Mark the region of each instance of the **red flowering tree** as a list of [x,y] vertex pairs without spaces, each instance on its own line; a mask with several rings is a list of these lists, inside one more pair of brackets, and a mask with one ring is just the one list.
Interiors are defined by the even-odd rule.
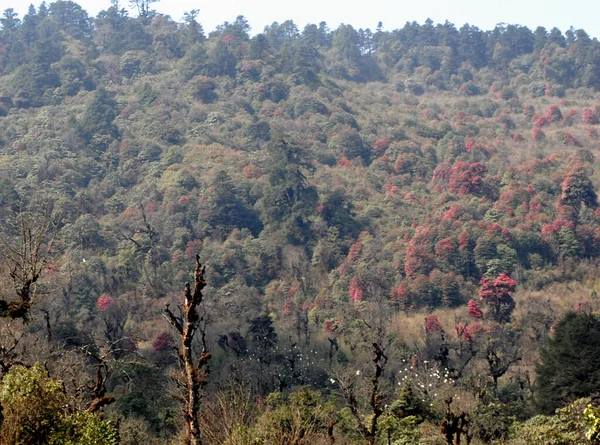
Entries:
[[426,316],[425,317],[425,328],[426,334],[430,335],[436,333],[441,332],[442,330],[442,326],[437,316],[438,315],[431,314]]
[[558,105],[554,104],[552,104],[549,108],[547,112],[545,117],[547,121],[552,122],[557,122],[563,119],[563,116],[561,111]]
[[347,256],[348,261],[352,263],[356,262],[359,258],[362,250],[363,248],[363,243],[360,241],[358,241],[352,245]]
[[545,139],[546,136],[544,132],[539,128],[535,128],[533,131],[532,138],[533,141],[540,141],[544,139]]
[[564,132],[562,135],[562,142],[567,145],[573,145],[578,147],[582,147],[583,146],[572,134],[568,132]]
[[380,156],[384,154],[385,152],[389,147],[391,142],[389,138],[385,137],[380,137],[376,139],[373,147],[373,151],[374,151],[376,155]]
[[544,116],[539,116],[535,118],[535,127],[540,128],[544,126],[548,123],[548,119]]
[[483,184],[483,178],[488,168],[481,162],[470,163],[463,161],[457,161],[453,166],[450,173],[449,190],[460,195],[473,194],[480,194]]
[[349,160],[346,156],[342,156],[337,160],[337,164],[343,167],[349,167],[353,165],[352,161]]
[[411,242],[406,251],[405,267],[404,267],[407,277],[412,278],[420,274],[428,275],[434,267],[434,260],[431,254],[431,249],[429,245],[421,245]]
[[152,342],[152,346],[155,352],[159,352],[172,351],[175,345],[175,340],[171,333],[167,332],[163,332],[157,336]]
[[96,303],[97,309],[101,312],[106,312],[110,310],[110,309],[114,307],[114,300],[110,296],[104,295],[100,297],[99,297]]
[[512,313],[515,307],[515,302],[512,295],[516,287],[516,282],[510,278],[507,274],[501,273],[496,279],[492,280],[491,278],[484,276],[481,280],[478,292],[480,299],[489,310],[488,314],[490,318],[498,323],[507,323],[511,321]]
[[600,122],[598,114],[598,110],[586,109],[583,110],[582,115],[583,122],[589,125],[594,125],[599,123]]
[[408,313],[410,307],[412,303],[410,293],[407,285],[405,281],[402,281],[397,288],[392,289],[392,293],[391,298],[393,304],[398,306],[401,311]]
[[472,318],[479,319],[483,318],[483,313],[480,307],[478,302],[475,300],[470,300],[467,305],[467,311],[468,313]]
[[358,277],[359,276],[353,276],[350,282],[349,294],[352,300],[357,303],[363,300],[364,296],[364,290],[363,285]]

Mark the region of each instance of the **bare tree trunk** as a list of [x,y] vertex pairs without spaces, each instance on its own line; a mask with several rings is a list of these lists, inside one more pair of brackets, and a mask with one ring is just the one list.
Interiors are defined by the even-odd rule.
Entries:
[[50,211],[36,213],[32,212],[23,212],[8,220],[8,225],[11,233],[7,236],[0,234],[0,256],[9,269],[9,275],[13,283],[18,300],[10,300],[0,299],[0,317],[28,320],[36,289],[36,283],[46,265],[46,260],[51,250],[53,234],[56,228]]
[[352,388],[351,388],[340,383],[349,408],[357,423],[358,430],[366,441],[368,445],[374,445],[376,441],[378,429],[378,423],[379,417],[383,414],[382,403],[382,395],[379,389],[379,380],[382,374],[383,367],[387,361],[387,357],[377,343],[373,343],[374,353],[373,364],[374,362],[374,374],[371,379],[372,386],[370,394],[369,404],[371,408],[371,417],[369,427],[365,423],[363,417],[360,413],[357,399]]
[[[177,380],[180,386],[184,388],[185,395],[176,397],[184,403],[185,439],[185,445],[202,445],[198,414],[200,409],[200,391],[207,384],[208,368],[208,362],[211,356],[207,348],[205,336],[206,332],[204,320],[198,313],[198,307],[203,301],[202,289],[207,285],[204,279],[205,267],[201,265],[198,254],[196,257],[196,262],[193,293],[189,283],[186,283],[184,294],[183,320],[175,316],[170,310],[168,304],[164,312],[166,317],[179,333],[181,340],[181,350],[179,354],[179,359],[181,370],[181,378]],[[199,329],[202,352],[196,362],[192,345],[195,334]]]

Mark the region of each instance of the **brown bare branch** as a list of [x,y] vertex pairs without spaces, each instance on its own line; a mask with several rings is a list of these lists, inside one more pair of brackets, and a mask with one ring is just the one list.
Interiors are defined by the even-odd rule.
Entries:
[[[174,395],[178,400],[182,401],[185,425],[185,445],[201,445],[201,437],[199,421],[200,401],[200,391],[208,383],[208,364],[212,354],[207,350],[206,339],[206,324],[198,312],[198,308],[202,303],[204,298],[202,291],[207,284],[204,278],[205,266],[201,265],[199,257],[196,254],[196,261],[193,292],[190,283],[185,283],[184,296],[183,317],[182,321],[172,313],[167,304],[163,314],[179,333],[181,341],[181,349],[179,355],[180,369],[180,376],[174,380],[184,388],[185,396]],[[200,331],[201,355],[196,360],[192,345],[197,331]]]

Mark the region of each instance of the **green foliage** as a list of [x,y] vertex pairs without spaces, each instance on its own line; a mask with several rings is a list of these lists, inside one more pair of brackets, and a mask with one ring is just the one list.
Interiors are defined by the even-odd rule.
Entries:
[[509,407],[496,403],[492,403],[488,405],[479,405],[470,413],[471,419],[471,432],[484,443],[491,443],[495,441],[503,440],[507,438],[509,433],[510,428],[516,420]]
[[60,383],[50,378],[47,372],[39,363],[29,369],[19,365],[13,367],[9,373],[3,378],[0,393],[0,403],[3,409],[3,417],[0,435],[2,442],[18,444],[37,443],[49,443],[61,429],[62,418],[66,415],[65,408],[65,397]]
[[588,396],[595,392],[600,381],[600,319],[595,314],[570,312],[554,327],[554,335],[540,352],[540,362],[536,368],[536,403],[543,412],[549,413],[557,408],[578,398]]
[[516,445],[580,445],[586,443],[586,425],[584,421],[583,414],[585,407],[589,403],[589,399],[581,399],[563,408],[556,410],[555,414],[551,416],[539,415],[532,418],[522,424],[515,424],[512,429],[510,443]]
[[223,236],[227,235],[235,228],[247,228],[255,236],[259,234],[262,229],[262,224],[255,211],[246,204],[241,198],[241,192],[235,187],[234,183],[226,172],[221,170],[217,174],[211,184],[209,193],[205,196],[205,201],[201,206],[199,215],[202,221],[209,225],[213,231],[217,231],[222,232]]
[[387,441],[393,445],[409,445],[419,443],[422,435],[419,425],[421,423],[418,418],[412,416],[400,417],[383,415],[378,423],[380,433]]
[[105,151],[110,141],[118,135],[117,127],[113,123],[117,113],[117,105],[108,92],[103,88],[98,88],[91,99],[86,106],[85,110],[81,119],[80,126],[83,138],[97,150],[101,151]]
[[[250,37],[250,24],[241,16],[205,36],[196,9],[185,14],[182,23],[150,10],[151,2],[139,0],[135,17],[115,1],[93,19],[77,4],[66,0],[31,8],[22,20],[9,8],[0,18],[0,247],[10,226],[5,214],[27,208],[41,198],[54,202],[61,214],[53,244],[40,246],[52,256],[37,287],[43,312],[25,329],[38,347],[59,361],[83,349],[101,355],[105,336],[129,348],[113,352],[108,390],[118,398],[106,413],[151,424],[135,441],[175,440],[166,382],[176,357],[170,349],[155,351],[152,340],[162,332],[155,308],[169,301],[174,308],[196,252],[208,263],[210,292],[218,296],[206,308],[216,384],[207,386],[211,396],[229,380],[246,381],[259,394],[307,381],[323,393],[335,392],[324,372],[332,364],[362,371],[364,343],[389,343],[390,370],[399,364],[398,352],[405,349],[448,367],[457,378],[457,392],[466,386],[479,396],[492,384],[499,401],[515,407],[515,416],[529,415],[529,380],[507,371],[534,361],[536,351],[566,307],[598,309],[593,269],[600,252],[600,219],[597,210],[598,169],[591,151],[556,143],[559,133],[593,150],[598,139],[594,95],[600,84],[600,44],[580,30],[563,33],[502,24],[487,32],[474,26],[409,22],[400,29],[356,29],[346,24],[330,30],[325,22],[299,29],[292,20],[272,24]],[[596,352],[572,358],[565,351],[588,351],[574,339],[556,359],[539,376],[535,390],[546,413],[592,390]],[[303,405],[316,417],[316,401],[295,402],[283,396],[267,408],[258,401],[240,423],[230,422],[229,444],[288,440],[304,423]],[[429,423],[443,415],[405,394],[397,400],[384,396],[389,405],[381,419],[383,442],[435,443],[440,428]],[[496,404],[475,409],[479,440],[503,440],[512,414]],[[493,279],[507,273],[519,282],[516,293],[502,296],[493,285],[480,309],[460,307],[475,296],[481,277]],[[342,409],[335,431],[340,444],[359,439],[351,413]],[[564,436],[559,416],[531,421],[539,437]],[[10,256],[0,254],[2,292],[13,295]],[[422,311],[439,310],[440,330],[423,336]],[[118,310],[103,312],[96,304],[101,295],[119,302]],[[71,413],[61,409],[48,421],[64,425]],[[391,372],[382,378],[382,388],[397,383]],[[554,289],[569,289],[556,306],[544,302],[559,300]],[[316,443],[328,441],[321,426],[314,434]],[[269,433],[253,428],[256,417]],[[22,343],[25,356],[38,350]]]
[[118,445],[118,432],[110,421],[102,420],[94,414],[86,412],[70,412],[62,384],[48,376],[47,372],[39,363],[30,368],[19,365],[13,366],[3,379],[0,391],[0,400],[3,410],[3,417],[0,434],[3,443],[20,444],[38,443],[76,445]]
[[590,404],[585,408],[584,415],[584,421],[588,424],[589,428],[586,432],[586,438],[594,444],[600,443],[600,414],[599,409]]
[[63,427],[63,434],[58,434],[49,441],[50,444],[79,445],[117,445],[120,443],[119,438],[119,433],[112,422],[100,419],[97,415],[86,412],[77,412],[67,418]]
[[329,424],[334,417],[335,413],[333,403],[322,401],[322,396],[319,392],[306,388],[292,392],[287,398],[280,393],[272,393],[267,398],[268,409],[257,421],[248,434],[252,439],[252,443],[261,444],[286,444],[291,443],[307,445],[327,436],[327,429]]

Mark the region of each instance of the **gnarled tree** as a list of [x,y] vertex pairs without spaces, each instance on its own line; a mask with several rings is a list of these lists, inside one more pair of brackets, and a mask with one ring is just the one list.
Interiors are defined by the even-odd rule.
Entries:
[[379,385],[384,366],[387,361],[387,357],[377,343],[373,343],[374,356],[373,360],[374,368],[374,373],[371,378],[371,389],[369,393],[369,404],[371,411],[370,415],[366,418],[360,412],[359,403],[352,387],[340,381],[339,383],[350,410],[357,423],[358,432],[365,440],[368,445],[374,445],[376,441],[378,432],[378,421],[384,411],[383,406],[383,396],[381,393]]
[[[178,354],[181,371],[179,375],[175,377],[176,382],[184,391],[184,396],[174,396],[183,403],[185,430],[185,445],[202,445],[198,414],[200,407],[200,390],[208,383],[208,362],[211,356],[206,343],[206,329],[205,318],[199,315],[198,309],[203,301],[202,289],[207,285],[204,278],[205,266],[201,265],[198,254],[196,260],[193,292],[189,283],[185,283],[183,313],[181,317],[176,317],[167,305],[164,311],[166,318],[175,328],[179,334],[181,341],[181,348]],[[201,349],[198,359],[193,348],[193,342],[197,332],[199,332]]]
[[0,317],[28,319],[32,301],[35,295],[35,286],[43,271],[46,266],[46,259],[51,250],[52,240],[55,229],[55,223],[48,212],[22,212],[11,218],[6,218],[4,222],[4,233],[0,237],[0,253],[3,257],[2,264],[6,267],[17,297],[17,299],[10,299],[0,298]]

